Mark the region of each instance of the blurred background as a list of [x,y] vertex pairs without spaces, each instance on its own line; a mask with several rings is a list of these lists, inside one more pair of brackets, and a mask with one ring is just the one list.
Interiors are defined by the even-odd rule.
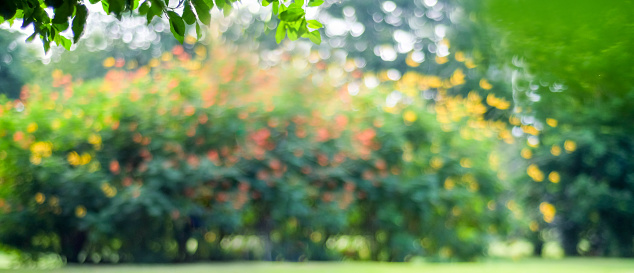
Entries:
[[45,258],[60,263],[149,263],[248,260],[283,261],[478,261],[495,256],[508,258],[581,256],[634,257],[634,141],[631,123],[634,116],[633,27],[628,11],[634,10],[631,1],[605,4],[589,1],[417,0],[325,1],[321,6],[307,8],[307,18],[323,22],[321,45],[307,39],[275,41],[276,18],[258,0],[242,0],[226,13],[213,9],[211,22],[199,40],[195,29],[188,29],[182,45],[173,37],[168,20],[127,15],[120,20],[104,13],[100,5],[91,5],[83,38],[69,50],[54,46],[45,54],[41,43],[24,41],[33,31],[3,22],[0,33],[0,250],[4,256],[25,264]]

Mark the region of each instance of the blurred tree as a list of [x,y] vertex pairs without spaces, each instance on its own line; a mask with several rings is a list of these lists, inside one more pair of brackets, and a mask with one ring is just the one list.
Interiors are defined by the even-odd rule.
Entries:
[[630,123],[634,114],[634,72],[631,64],[634,59],[631,49],[634,45],[634,26],[629,12],[634,8],[633,1],[611,1],[607,3],[592,1],[512,1],[490,0],[471,9],[481,28],[493,34],[487,44],[481,44],[480,50],[500,59],[494,63],[513,68],[512,82],[515,101],[521,106],[515,118],[517,131],[526,133],[528,142],[521,154],[528,159],[527,178],[539,183],[522,184],[527,200],[542,219],[531,224],[531,230],[539,231],[537,222],[541,222],[543,227],[553,227],[558,229],[566,255],[587,254],[629,256],[634,255],[633,239],[634,205],[634,184],[632,166],[634,146],[631,140],[633,129]]
[[[6,21],[12,25],[16,19],[22,19],[22,28],[33,26],[33,33],[26,41],[31,41],[39,36],[43,44],[45,52],[49,50],[51,42],[64,47],[69,51],[72,44],[77,42],[83,33],[90,9],[81,0],[21,0],[19,1],[5,1],[0,7],[0,24]],[[236,0],[182,0],[178,1],[162,0],[89,0],[90,4],[96,4],[100,3],[106,14],[111,14],[120,20],[128,12],[147,17],[147,22],[150,23],[154,17],[164,17],[169,20],[171,32],[179,42],[183,44],[186,33],[186,26],[195,26],[200,39],[202,34],[200,25],[210,25],[210,10],[215,7],[227,13],[231,11]],[[278,43],[287,36],[292,40],[305,37],[316,43],[320,43],[321,39],[320,33],[317,29],[321,28],[321,23],[315,20],[306,20],[306,8],[322,5],[323,0],[294,1],[286,4],[277,0],[263,0],[260,5],[267,6],[273,4],[273,14],[280,19],[275,36]],[[73,35],[72,40],[60,33],[72,29]],[[48,8],[52,8],[52,15],[47,12]]]

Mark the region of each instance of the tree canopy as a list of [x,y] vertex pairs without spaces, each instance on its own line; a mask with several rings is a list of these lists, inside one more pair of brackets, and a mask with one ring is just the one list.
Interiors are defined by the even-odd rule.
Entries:
[[[44,50],[48,51],[52,42],[69,50],[72,44],[78,42],[84,30],[89,11],[83,0],[17,0],[15,1],[4,1],[0,6],[0,24],[7,22],[12,25],[17,19],[22,21],[21,28],[33,27],[33,32],[26,40],[31,41],[39,37],[43,44]],[[202,34],[201,25],[209,25],[211,20],[210,12],[214,7],[226,13],[231,11],[234,3],[239,0],[94,0],[89,0],[90,4],[101,4],[103,11],[119,19],[126,14],[146,16],[148,24],[156,17],[169,19],[171,32],[179,42],[183,43],[186,32],[188,26],[195,27],[199,39]],[[323,25],[315,20],[306,20],[306,9],[310,7],[316,7],[322,4],[324,0],[295,0],[291,3],[286,4],[277,0],[262,0],[261,5],[266,6],[271,5],[273,13],[279,20],[275,34],[276,40],[279,44],[286,36],[293,41],[303,36],[318,44],[322,41],[318,30]],[[62,35],[70,28],[73,34],[72,38]]]

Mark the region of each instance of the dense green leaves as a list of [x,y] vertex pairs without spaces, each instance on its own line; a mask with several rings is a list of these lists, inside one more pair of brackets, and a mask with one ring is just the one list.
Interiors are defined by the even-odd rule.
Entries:
[[[72,19],[73,38],[71,43],[77,43],[84,29],[88,11],[81,1],[73,0],[22,0],[18,1],[6,1],[0,7],[0,22],[12,24],[15,19],[23,19],[22,27],[33,26],[35,31],[26,41],[31,41],[38,36],[43,41],[45,51],[49,50],[51,41],[70,49],[66,40],[56,37],[69,27],[69,19]],[[126,14],[137,14],[147,18],[148,23],[156,17],[163,17],[163,14],[174,13],[179,17],[167,15],[173,33],[176,39],[182,43],[188,26],[200,28],[198,24],[209,25],[211,21],[210,11],[214,6],[214,0],[187,0],[179,1],[161,0],[146,0],[141,5],[139,0],[89,0],[93,4],[100,3],[106,13],[110,14],[119,19]],[[262,5],[266,6],[272,4],[274,13],[281,21],[288,23],[286,27],[290,39],[294,40],[308,32],[306,24],[304,1],[297,1],[287,6],[277,1],[263,1]],[[215,6],[224,12],[225,16],[231,12],[234,1],[228,0],[215,0]],[[52,20],[42,7],[53,7],[53,16]],[[311,1],[308,6],[318,6],[324,1]],[[316,28],[319,24],[313,22],[311,27]],[[182,10],[182,14],[176,13]]]

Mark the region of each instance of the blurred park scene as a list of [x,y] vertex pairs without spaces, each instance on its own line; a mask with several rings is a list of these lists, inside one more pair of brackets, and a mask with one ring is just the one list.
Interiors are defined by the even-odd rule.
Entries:
[[[417,271],[460,272],[629,272],[634,266],[634,231],[634,52],[634,23],[630,17],[634,2],[487,0],[312,0],[278,1],[256,0],[22,0],[0,4],[0,272],[5,268],[52,268],[58,272],[97,270],[124,272],[205,271],[233,272],[251,270],[262,272],[330,271],[403,272]],[[142,267],[137,264],[195,263],[188,266]],[[305,264],[263,263],[253,261],[310,262]],[[341,263],[319,263],[315,261],[346,261]],[[199,264],[224,261],[241,263]]]

